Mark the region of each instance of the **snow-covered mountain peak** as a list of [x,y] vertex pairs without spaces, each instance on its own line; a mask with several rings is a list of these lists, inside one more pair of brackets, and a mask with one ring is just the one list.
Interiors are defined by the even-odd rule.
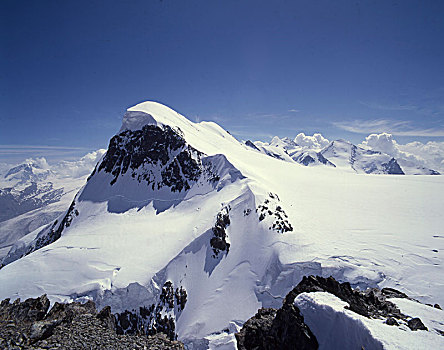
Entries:
[[280,147],[286,149],[290,149],[294,148],[298,146],[294,141],[287,137],[282,138],[282,139],[277,136],[274,136],[270,143],[270,146],[276,147]]
[[171,127],[178,127],[181,129],[185,129],[193,127],[193,123],[172,109],[160,103],[152,101],[146,101],[129,108],[124,116],[120,132],[127,130],[133,131],[142,129],[146,125],[155,125],[159,126],[163,125],[167,125]]
[[44,158],[39,158],[37,159],[28,159],[22,163],[12,168],[5,174],[4,179],[11,182],[15,182],[22,183],[30,181],[38,181],[45,180],[52,172],[48,169],[49,167]]

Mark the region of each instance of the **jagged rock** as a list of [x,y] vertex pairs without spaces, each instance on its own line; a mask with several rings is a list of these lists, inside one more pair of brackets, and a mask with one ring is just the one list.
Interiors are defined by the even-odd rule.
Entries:
[[109,329],[115,331],[116,331],[116,327],[114,315],[111,313],[111,309],[110,306],[106,306],[98,313],[96,317],[100,320],[101,320],[104,325]]
[[222,250],[228,254],[230,245],[226,240],[227,235],[226,232],[226,228],[230,225],[229,210],[231,210],[227,207],[224,207],[221,212],[218,213],[214,227],[212,228],[213,236],[210,240],[210,244],[214,253],[213,256],[215,259],[218,255]]
[[245,143],[245,145],[250,147],[258,151],[260,151],[258,147],[255,145],[254,144],[251,140],[247,140]]
[[[260,309],[257,314],[246,322],[240,332],[235,335],[239,349],[317,349],[318,343],[308,326],[304,323],[304,319],[298,308],[294,303],[296,296],[302,293],[319,292],[327,292],[336,296],[350,305],[349,309],[361,315],[371,318],[377,318],[386,317],[386,325],[399,326],[399,320],[407,321],[409,317],[401,313],[399,309],[392,303],[386,300],[386,297],[409,298],[406,294],[391,288],[385,288],[381,290],[373,288],[363,292],[352,289],[349,283],[340,283],[332,277],[326,278],[318,276],[305,276],[299,284],[288,293],[284,300],[283,305],[280,309]],[[408,321],[408,327],[412,330],[428,330],[419,318],[413,318]]]
[[187,300],[187,293],[183,285],[174,289],[172,281],[166,281],[162,288],[157,302],[148,307],[143,306],[138,309],[128,310],[114,315],[116,324],[116,330],[117,334],[146,334],[152,336],[159,333],[163,333],[172,341],[177,339],[175,319],[171,313],[174,310],[180,313],[185,307]]
[[45,294],[38,298],[33,299],[31,298],[25,300],[24,302],[20,302],[20,299],[15,300],[11,305],[8,299],[3,300],[0,306],[0,318],[3,319],[15,320],[17,322],[30,322],[42,320],[46,314],[46,313],[49,308],[50,304],[49,300]]
[[[8,298],[0,303],[0,349],[108,349],[112,350],[155,349],[161,350],[172,349],[185,349],[181,342],[168,340],[164,334],[158,334],[151,336],[137,334],[131,335],[118,335],[110,323],[115,319],[109,307],[105,307],[99,314],[96,310],[95,305],[91,300],[85,304],[77,303],[65,304],[55,303],[54,307],[47,313],[49,302],[45,295],[35,299],[28,299],[22,303],[18,299],[11,305]],[[40,321],[35,318],[42,318]]]
[[395,318],[391,317],[389,317],[388,319],[387,317],[386,324],[388,325],[395,326],[399,326],[399,324]]
[[261,308],[256,315],[246,322],[240,332],[235,334],[239,350],[260,349],[268,350],[275,349],[301,349],[306,350],[318,348],[318,343],[315,337],[305,323],[302,315],[297,307],[293,305],[286,305],[278,310],[270,308]]
[[380,292],[388,298],[408,298],[408,296],[404,293],[392,288],[383,288]]
[[82,314],[89,314],[94,315],[98,314],[93,301],[87,301],[86,303],[82,304],[78,302],[74,302],[69,304],[60,303],[56,302],[47,315],[46,319],[53,320],[59,320],[65,323],[71,323],[75,316]]
[[412,331],[421,330],[428,330],[428,329],[423,323],[420,318],[418,318],[416,317],[409,320],[407,325]]
[[386,300],[386,296],[377,289],[371,289],[363,293],[352,289],[348,282],[340,283],[332,277],[325,278],[318,276],[304,276],[302,281],[285,297],[284,304],[292,304],[297,295],[306,292],[314,292],[321,291],[330,293],[347,302],[350,306],[350,310],[367,317],[388,317],[393,316],[397,318],[405,318],[396,305]]
[[[111,140],[106,154],[96,172],[104,171],[110,173],[114,176],[110,184],[112,185],[117,181],[118,177],[128,172],[140,182],[144,181],[153,188],[160,188],[164,186],[170,187],[173,192],[190,189],[190,183],[196,181],[202,172],[198,162],[193,158],[193,154],[199,157],[200,153],[190,146],[186,144],[179,130],[176,130],[166,125],[161,127],[154,125],[146,125],[140,130],[132,131],[126,130],[115,136]],[[135,170],[146,164],[158,164],[162,166],[161,175],[161,181],[155,183],[155,180],[149,172],[145,174],[139,174]],[[170,159],[172,154],[176,154],[174,158]]]
[[61,323],[61,321],[57,320],[45,320],[43,321],[38,321],[32,324],[29,338],[31,343],[33,343],[39,340],[42,340],[47,338],[53,334],[53,331],[55,327]]

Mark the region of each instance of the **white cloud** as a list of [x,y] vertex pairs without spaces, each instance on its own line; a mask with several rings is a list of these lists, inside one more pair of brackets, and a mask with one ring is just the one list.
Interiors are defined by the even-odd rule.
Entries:
[[[44,170],[49,170],[57,176],[70,178],[71,177],[76,178],[85,176],[91,173],[97,163],[106,151],[105,149],[99,149],[99,150],[88,153],[79,159],[71,161],[62,160],[54,164],[48,164],[47,160],[43,157],[29,158],[19,164],[27,163],[32,164],[36,168]],[[18,164],[14,164],[0,163],[0,174],[4,174]]]
[[300,133],[295,137],[294,141],[299,145],[303,147],[306,147],[314,149],[320,149],[328,145],[330,141],[322,136],[321,134],[317,133],[316,132],[313,136],[305,135],[304,133]]
[[37,167],[44,170],[48,170],[50,167],[48,163],[47,162],[46,158],[42,157],[38,157],[34,159],[32,158],[30,158],[25,160],[25,163],[32,163]]
[[390,133],[382,133],[380,134],[371,134],[362,142],[361,146],[374,150],[386,153],[398,159],[404,159],[428,168],[444,173],[444,142],[437,142],[431,141],[424,144],[417,141],[403,145],[398,143]]
[[384,132],[399,136],[414,136],[437,137],[444,137],[444,127],[440,128],[416,128],[412,126],[410,121],[399,121],[384,119],[376,119],[374,120],[357,120],[349,121],[333,122],[332,124],[338,128],[344,130],[354,133],[366,134],[379,133],[384,133]]
[[383,133],[379,134],[371,134],[364,139],[366,140],[361,143],[371,149],[379,151],[394,156],[399,150],[397,147],[397,142],[394,140],[392,135],[387,133]]
[[91,173],[97,163],[106,151],[105,149],[99,149],[99,150],[91,152],[76,161],[62,161],[54,165],[51,169],[58,174],[62,176],[69,177],[79,177],[87,175]]

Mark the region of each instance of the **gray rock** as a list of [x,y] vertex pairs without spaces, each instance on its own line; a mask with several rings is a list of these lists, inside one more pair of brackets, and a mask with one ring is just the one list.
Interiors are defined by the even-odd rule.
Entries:
[[45,320],[43,321],[38,321],[32,324],[29,338],[32,343],[41,340],[45,339],[52,335],[53,333],[54,328],[62,322],[58,320]]
[[389,317],[388,319],[387,317],[386,324],[388,325],[395,326],[399,326],[399,324],[395,318],[391,317]]
[[421,330],[428,330],[428,329],[423,323],[420,318],[413,318],[408,321],[408,326],[412,331]]

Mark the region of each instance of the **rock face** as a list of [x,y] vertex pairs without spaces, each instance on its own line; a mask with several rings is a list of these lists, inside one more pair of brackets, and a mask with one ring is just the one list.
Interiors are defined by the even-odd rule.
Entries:
[[220,213],[218,213],[215,225],[212,227],[213,236],[210,241],[210,244],[213,250],[213,257],[217,257],[220,252],[226,252],[228,255],[230,245],[225,238],[227,238],[226,229],[230,224],[229,213],[229,207],[224,207]]
[[[200,156],[199,152],[188,145],[180,134],[180,130],[174,130],[168,126],[159,127],[154,125],[146,125],[140,130],[133,131],[127,130],[113,137],[110,142],[108,150],[102,162],[96,171],[100,172],[103,169],[106,173],[111,173],[114,177],[110,183],[112,185],[117,181],[118,177],[130,171],[133,178],[137,178],[138,182],[145,181],[154,190],[166,186],[170,187],[172,192],[190,189],[190,183],[196,181],[201,174],[201,169],[196,160]],[[140,172],[136,171],[144,166],[160,164],[161,180],[151,171]]]
[[97,314],[94,302],[90,301],[84,304],[78,303],[65,304],[55,303],[49,312],[49,301],[45,295],[35,299],[28,299],[21,303],[19,299],[10,305],[8,298],[0,303],[0,349],[39,349],[43,348],[56,349],[183,349],[183,343],[168,340],[164,334],[157,334],[153,336],[133,335],[117,335],[114,315],[108,306]]
[[318,343],[308,326],[304,323],[304,319],[298,308],[293,305],[286,305],[278,310],[270,308],[261,308],[256,315],[246,322],[240,332],[236,334],[237,344],[239,350],[260,349],[268,350],[277,349],[296,349],[309,350],[318,348]]
[[[297,295],[306,292],[327,292],[336,296],[349,304],[351,310],[363,316],[370,317],[394,317],[400,319],[406,318],[394,304],[386,300],[385,290],[373,289],[369,289],[363,293],[352,289],[349,283],[340,283],[332,277],[326,278],[318,276],[309,276],[303,278],[301,282],[287,295],[284,301],[284,305],[293,303]],[[389,297],[394,297],[394,294],[406,295],[393,289],[388,289]]]

